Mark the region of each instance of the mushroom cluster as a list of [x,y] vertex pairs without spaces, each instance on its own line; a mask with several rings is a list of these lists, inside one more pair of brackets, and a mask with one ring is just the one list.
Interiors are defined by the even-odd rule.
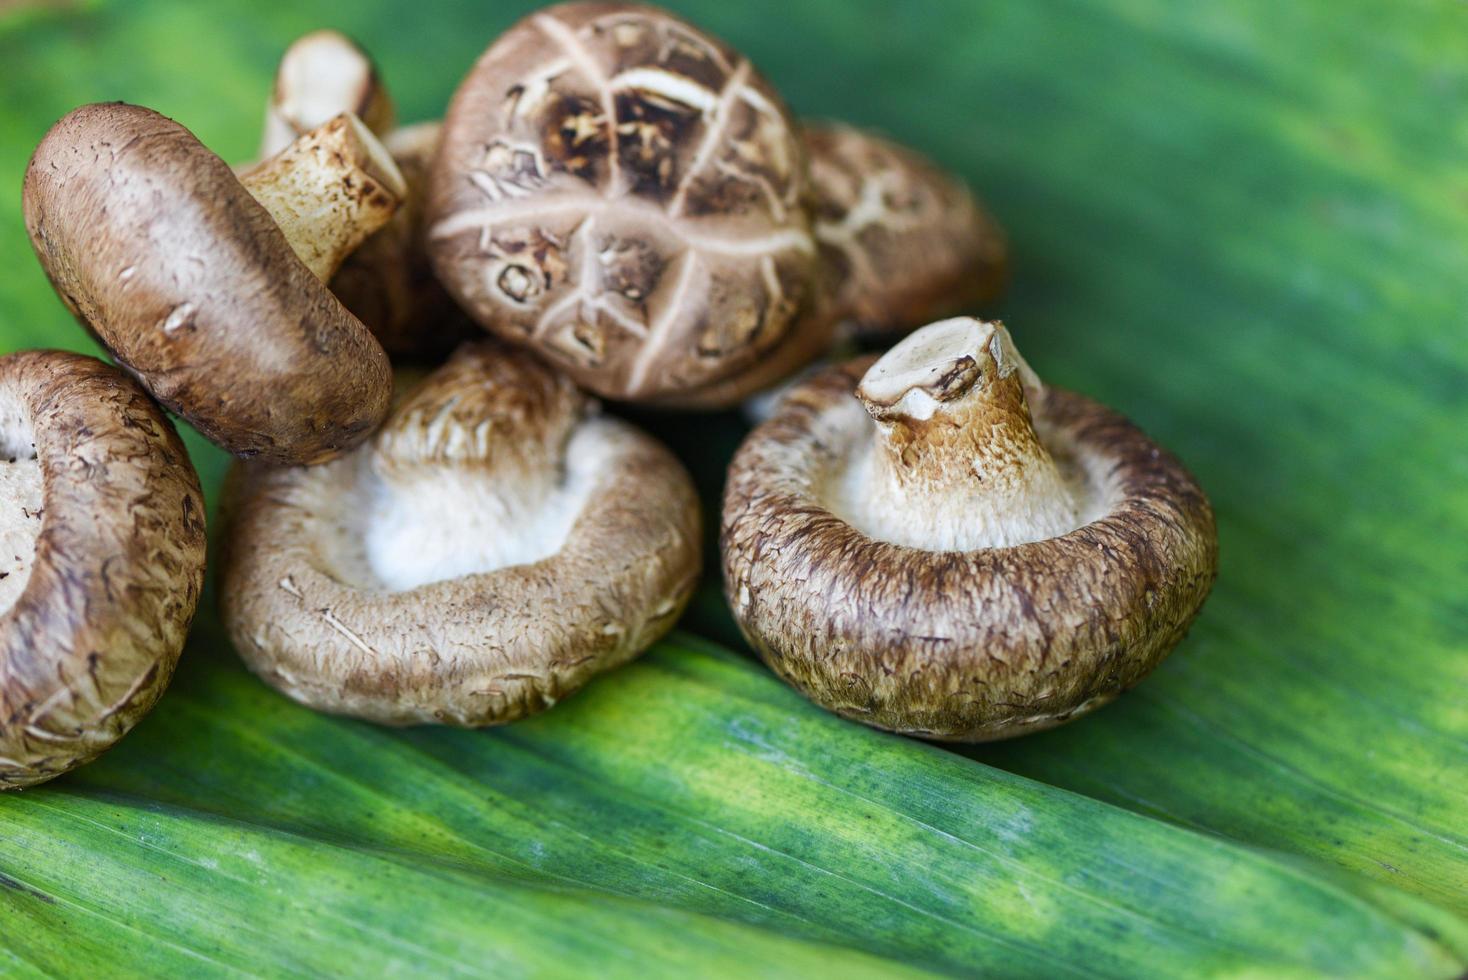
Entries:
[[725,408],[772,387],[843,345],[900,342],[883,356],[836,367],[793,386],[739,451],[729,475],[720,546],[730,604],[751,642],[782,676],[831,709],[881,727],[944,738],[991,739],[1047,726],[1096,707],[1145,675],[1181,636],[1209,589],[1217,553],[1208,501],[1181,466],[1113,412],[1037,381],[1001,326],[967,318],[920,325],[995,299],[1007,276],[1005,237],[963,184],[912,150],[843,124],[801,122],[743,53],[652,6],[578,1],[533,12],[491,43],[450,98],[443,118],[401,127],[381,73],[361,47],[335,31],[311,32],[288,47],[275,73],[258,160],[233,169],[178,123],[140,106],[98,102],[67,113],[39,143],[24,177],[24,218],[38,258],[63,302],[119,365],[51,351],[0,358],[0,789],[33,784],[89,760],[117,739],[159,698],[183,646],[204,577],[204,511],[197,477],[163,407],[238,458],[225,487],[218,590],[226,628],[250,669],[310,707],[391,724],[493,725],[541,711],[650,646],[675,623],[700,577],[700,510],[689,475],[666,447],[601,407],[599,398],[668,410]]

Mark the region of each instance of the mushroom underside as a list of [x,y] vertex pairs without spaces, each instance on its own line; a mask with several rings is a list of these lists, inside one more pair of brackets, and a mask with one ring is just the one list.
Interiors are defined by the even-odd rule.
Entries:
[[43,515],[43,479],[34,444],[34,433],[26,410],[11,391],[0,387],[0,617],[9,610],[22,593],[30,577]]
[[[881,449],[874,440],[863,438],[870,428],[870,419],[854,399],[850,404],[832,410],[832,422],[844,451],[818,475],[815,494],[833,514],[873,540],[905,543],[893,534],[891,515],[871,492]],[[1117,502],[1118,489],[1111,469],[1115,461],[1092,447],[1076,443],[1072,433],[1041,418],[1036,420],[1040,438],[1052,457],[1067,491],[1076,503],[1077,518],[1065,529],[1071,531],[1104,517]]]
[[203,578],[205,553],[204,508],[198,481],[181,442],[157,406],[122,372],[93,358],[55,351],[34,351],[0,358],[0,572],[0,738],[0,790],[36,784],[84,763],[108,748],[149,710],[168,683],[194,613]]
[[391,593],[550,559],[561,551],[577,518],[590,502],[603,468],[613,463],[617,447],[606,442],[603,419],[580,426],[567,445],[567,463],[560,480],[545,488],[539,480],[486,479],[476,470],[437,468],[424,473],[411,489],[390,485],[377,476],[372,455],[359,454],[326,466],[297,483],[297,502],[314,520],[322,571],[343,584],[365,593]]
[[778,415],[753,434],[731,467],[722,534],[727,595],[747,639],[780,676],[832,711],[879,727],[939,739],[984,741],[1050,727],[1104,704],[1145,676],[1177,644],[1211,588],[1217,557],[1212,515],[1202,491],[1180,464],[1121,416],[1081,396],[1051,388],[1034,424],[1081,504],[1082,521],[1066,534],[1018,545],[969,551],[929,551],[884,541],[861,529],[874,516],[862,510],[859,446],[871,424],[852,394],[861,371],[833,369],[794,390]]
[[235,525],[224,569],[224,614],[237,646],[251,668],[290,696],[316,708],[392,724],[433,722],[469,726],[504,723],[546,709],[601,672],[633,657],[670,628],[692,592],[699,570],[697,502],[690,482],[666,450],[618,420],[597,418],[580,424],[568,444],[566,467],[557,486],[535,500],[472,482],[472,475],[390,501],[360,456],[309,469],[247,470],[237,473],[229,505]]

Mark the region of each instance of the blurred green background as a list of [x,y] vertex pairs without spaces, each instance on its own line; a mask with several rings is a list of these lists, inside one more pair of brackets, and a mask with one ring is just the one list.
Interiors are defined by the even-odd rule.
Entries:
[[[962,751],[969,761],[826,722],[745,661],[731,660],[683,694],[721,724],[739,721],[723,683],[754,684],[786,712],[815,760],[843,772],[838,746],[901,744],[902,759],[941,759],[1002,796],[1022,785],[991,766],[1067,791],[1044,797],[1082,839],[1096,799],[1142,816],[1121,836],[1149,840],[1162,823],[1302,862],[1300,875],[1335,875],[1458,914],[1468,912],[1468,119],[1468,5],[1424,0],[1046,0],[1035,2],[825,0],[668,3],[751,56],[800,113],[870,125],[922,150],[968,179],[1012,236],[1014,285],[999,311],[1040,375],[1116,406],[1183,458],[1210,492],[1219,517],[1223,564],[1217,588],[1189,638],[1152,679],[1105,711],[1051,734]],[[360,2],[95,2],[0,5],[0,336],[5,348],[90,345],[48,289],[21,227],[19,187],[30,150],[53,121],[80,102],[119,99],[148,105],[180,120],[229,161],[253,155],[276,58],[295,35],[326,25],[351,33],[376,56],[405,122],[437,117],[460,76],[488,42],[534,3]],[[310,810],[335,799],[322,772],[350,781],[371,752],[284,770],[293,815],[254,813],[270,786],[218,767],[251,756],[190,735],[219,704],[268,714],[255,736],[264,755],[300,739],[369,738],[411,787],[417,751],[492,755],[602,722],[677,680],[678,643],[540,721],[499,734],[389,736],[294,710],[244,676],[207,615],[176,689],[122,747],[92,768],[0,807],[19,827],[40,807],[103,805],[188,821],[180,806],[341,839],[357,832]],[[689,457],[712,504],[738,420],[652,423]],[[751,800],[745,775],[730,775],[724,807],[749,807],[815,835],[833,831],[816,804],[776,794]],[[977,915],[995,931],[989,950],[1053,936],[1025,917],[961,904],[953,929]],[[1064,961],[1111,973],[1200,961],[1101,959],[1105,932],[1079,935]],[[678,743],[615,786],[659,809],[658,772],[685,772]],[[751,851],[706,854],[674,834],[694,879],[715,875],[714,861],[746,861],[777,892],[780,876]],[[687,625],[732,647],[740,645],[712,584]],[[845,925],[801,934],[887,956],[879,910],[869,932]],[[1078,882],[1099,856],[1071,838],[1045,879]],[[362,821],[400,819],[416,805],[411,791],[373,801]],[[211,490],[226,461],[190,434],[190,446]],[[1246,888],[1199,914],[1230,916],[1249,903]],[[675,892],[650,884],[627,893],[674,906]],[[560,820],[575,794],[545,800],[546,821]],[[903,961],[951,970],[967,954]],[[689,711],[688,738],[719,738]],[[69,852],[78,860],[99,846],[82,835]],[[527,792],[549,785],[526,760]],[[744,772],[712,748],[706,765]],[[582,759],[591,768],[614,765],[615,753]],[[585,832],[604,842],[617,821]],[[721,920],[743,916],[693,903]]]

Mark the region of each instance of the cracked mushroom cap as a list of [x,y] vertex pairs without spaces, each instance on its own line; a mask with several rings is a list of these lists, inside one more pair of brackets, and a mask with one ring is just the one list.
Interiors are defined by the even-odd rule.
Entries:
[[699,507],[689,478],[669,451],[625,422],[597,415],[595,403],[527,352],[485,342],[465,347],[406,396],[371,442],[339,460],[312,468],[237,467],[227,506],[231,514],[221,591],[225,623],[250,668],[291,697],[315,708],[395,724],[431,722],[470,726],[508,722],[545,709],[604,671],[631,659],[670,628],[692,592],[700,568]]
[[837,292],[832,300],[843,331],[862,339],[903,334],[934,320],[995,299],[1004,287],[1007,271],[1007,244],[995,220],[980,207],[965,184],[913,151],[874,134],[838,123],[807,124],[804,129],[814,200],[814,232]]
[[1082,396],[1043,385],[1019,356],[1002,325],[965,318],[941,322],[917,331],[878,360],[862,359],[813,377],[787,394],[770,419],[751,433],[732,462],[724,504],[721,543],[727,597],[746,637],[776,673],[827,709],[877,727],[934,738],[982,742],[1050,727],[1101,706],[1143,678],[1179,642],[1207,596],[1216,573],[1217,543],[1212,511],[1202,490],[1180,463],[1119,414]]
[[568,3],[546,8],[515,25],[486,51],[456,92],[444,122],[443,146],[430,179],[427,232],[434,266],[451,293],[483,326],[508,339],[530,346],[600,396],[627,400],[709,404],[705,389],[716,389],[719,404],[732,404],[753,388],[738,381],[799,329],[828,331],[808,316],[818,304],[817,252],[807,209],[807,170],[799,132],[777,94],[743,56],[685,22],[656,8],[610,3]]
[[0,791],[39,783],[92,760],[124,735],[150,710],[170,680],[200,595],[205,565],[205,515],[199,484],[186,452],[168,420],[129,376],[94,358],[57,351],[29,351],[0,358]]
[[182,126],[146,108],[116,103],[82,106],[55,124],[34,153],[25,179],[24,210],[30,238],[48,275],[68,307],[156,398],[233,454],[286,462],[312,462],[331,457],[365,438],[387,411],[391,388],[390,368],[380,345],[323,285],[340,261],[393,214],[403,189],[393,162],[354,116],[339,116],[240,178]]

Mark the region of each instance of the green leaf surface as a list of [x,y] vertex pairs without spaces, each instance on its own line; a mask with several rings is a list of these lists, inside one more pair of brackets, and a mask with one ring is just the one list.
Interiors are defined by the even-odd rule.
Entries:
[[[815,711],[753,664],[680,638],[539,719],[494,732],[395,731],[309,714],[245,675],[206,609],[176,685],[141,728],[99,763],[38,790],[0,798],[0,974],[137,972],[494,972],[514,974],[751,969],[790,974],[906,968],[1004,975],[1454,975],[1467,964],[1468,784],[1468,122],[1468,6],[1419,0],[944,2],[671,3],[751,54],[800,112],[874,125],[925,150],[973,181],[1012,234],[1016,282],[1002,313],[1041,374],[1124,410],[1188,462],[1215,500],[1223,554],[1219,585],[1188,640],[1152,679],[1101,713],[1057,731],[958,754],[870,732]],[[176,116],[229,160],[252,155],[275,57],[294,35],[321,25],[348,29],[377,54],[406,120],[434,117],[481,47],[531,4],[106,1],[0,13],[0,349],[92,346],[51,294],[23,236],[18,189],[28,153],[53,120],[80,102],[125,98]],[[655,422],[693,465],[713,513],[737,421]],[[688,623],[731,644],[738,641],[712,583]],[[211,497],[226,461],[185,433]]]
[[337,973],[352,963],[371,975],[587,975],[636,977],[653,967],[669,973],[709,970],[780,976],[832,969],[863,978],[908,973],[897,964],[680,911],[606,896],[535,888],[434,864],[299,837],[180,808],[166,808],[132,798],[80,793],[29,800],[31,805],[8,814],[6,839],[0,846],[8,870],[0,881],[0,909],[7,910],[6,950],[15,962],[46,972],[74,975],[141,976],[226,976],[244,973],[315,976]]
[[[1449,975],[1468,955],[1468,926],[1418,899],[1174,827],[969,762],[944,751],[854,726],[812,708],[750,662],[683,636],[540,718],[494,731],[394,730],[317,715],[283,700],[232,664],[218,637],[205,630],[165,704],[104,760],[59,783],[0,801],[24,833],[0,850],[0,870],[26,887],[75,902],[90,894],[91,875],[162,875],[157,890],[100,889],[121,896],[107,911],[148,918],[149,931],[192,953],[214,949],[208,925],[220,913],[261,908],[262,896],[240,890],[234,877],[174,881],[170,866],[238,860],[243,838],[259,843],[261,886],[298,895],[286,919],[312,921],[311,908],[331,911],[311,926],[335,944],[354,941],[334,920],[369,918],[390,936],[418,935],[420,895],[436,894],[446,868],[467,884],[482,879],[493,902],[511,881],[657,903],[687,914],[736,921],[775,937],[846,946],[901,964],[948,973],[1141,976],[1267,971],[1272,975]],[[459,914],[427,945],[434,950],[502,938]],[[217,910],[175,923],[166,909],[184,901]],[[345,894],[339,877],[351,864],[368,895]],[[557,947],[560,935],[526,933],[515,944]],[[37,896],[13,889],[0,898],[33,910]],[[420,870],[418,878],[370,861],[365,853]],[[99,840],[87,820],[117,823],[118,833]],[[320,959],[292,959],[257,966],[310,969]],[[642,928],[659,935],[671,925],[659,920]],[[438,908],[460,908],[455,892]]]

